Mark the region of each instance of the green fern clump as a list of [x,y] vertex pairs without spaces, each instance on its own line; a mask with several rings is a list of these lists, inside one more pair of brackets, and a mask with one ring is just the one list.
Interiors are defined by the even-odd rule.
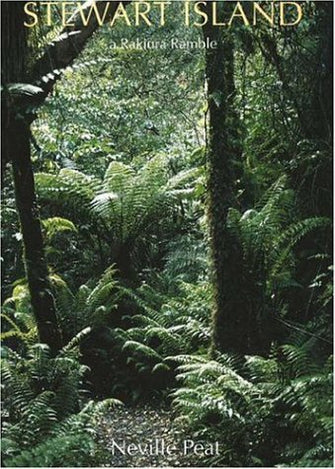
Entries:
[[182,384],[173,394],[174,404],[181,416],[179,420],[185,426],[192,430],[197,437],[209,441],[218,441],[222,451],[219,456],[205,464],[235,466],[256,466],[256,452],[253,447],[259,445],[265,414],[265,410],[269,404],[267,396],[261,393],[259,385],[247,379],[240,374],[242,365],[227,356],[222,356],[217,360],[211,360],[204,356],[187,356],[172,357],[168,360],[173,360],[179,362],[177,380]]
[[[65,281],[58,275],[52,273],[49,277],[52,285],[57,307],[57,315],[65,340],[69,340],[74,336],[87,327],[96,327],[107,324],[117,306],[123,294],[116,279],[116,269],[112,266],[107,268],[99,280],[95,285],[81,285],[74,294]],[[4,345],[8,344],[11,348],[20,346],[20,350],[33,345],[37,340],[37,331],[34,317],[31,310],[30,297],[26,280],[16,282],[11,297],[5,300],[2,310],[2,331],[1,335]]]
[[323,363],[318,360],[313,359],[313,351],[317,341],[314,337],[309,340],[283,346],[280,350],[281,357],[280,364],[282,374],[291,378],[287,384],[282,389],[275,406],[280,406],[284,413],[283,418],[292,424],[292,434],[296,443],[295,447],[290,441],[285,445],[280,456],[284,464],[300,467],[332,467],[333,453],[333,369],[332,356]]
[[[102,382],[106,391],[126,398],[135,399],[146,394],[169,388],[173,385],[175,372],[173,367],[165,361],[166,357],[172,354],[178,355],[206,349],[210,343],[210,329],[209,325],[211,292],[210,286],[207,281],[202,281],[198,285],[175,280],[173,288],[176,295],[172,297],[164,290],[171,281],[166,281],[167,274],[155,274],[152,279],[153,287],[145,281],[138,289],[132,290],[118,285],[116,291],[121,300],[119,308],[124,308],[125,312],[129,309],[133,314],[123,314],[119,327],[109,327],[101,321],[101,327],[96,330],[97,337],[83,344],[82,350],[95,376],[94,381],[99,382],[97,392],[101,392]],[[85,287],[83,304],[86,304],[89,294]],[[110,371],[107,377],[104,371],[102,377],[99,370],[104,370],[107,366]],[[159,281],[160,287],[155,287]],[[101,281],[101,286],[105,283]]]
[[105,270],[98,282],[95,285],[90,282],[80,286],[76,292],[72,292],[68,285],[57,276],[51,276],[55,291],[55,296],[60,324],[65,336],[69,338],[88,327],[96,328],[102,325],[106,325],[112,317],[113,313],[116,309],[123,294],[119,284],[116,278],[117,273],[115,268],[112,266]]
[[301,239],[311,232],[330,225],[330,219],[323,217],[316,217],[303,220],[296,220],[295,209],[294,192],[287,188],[286,177],[283,176],[267,191],[255,209],[249,210],[242,214],[233,208],[229,212],[228,227],[231,233],[240,243],[246,270],[249,274],[248,279],[263,285],[264,294],[269,296],[294,283],[293,275],[295,262],[292,249]]
[[144,283],[132,297],[140,307],[140,313],[135,315],[130,318],[132,326],[125,331],[123,340],[135,340],[142,343],[147,347],[151,347],[155,352],[160,354],[162,359],[172,354],[187,353],[200,348],[208,347],[210,338],[209,324],[210,288],[207,282],[203,282],[196,285],[184,282],[179,282],[179,294],[172,298],[159,296],[150,286]]
[[278,465],[302,467],[332,466],[332,368],[329,361],[322,364],[314,361],[310,340],[298,344],[285,345],[273,351],[273,356],[269,358],[246,356],[244,360],[221,355],[214,361],[205,356],[193,355],[185,355],[168,358],[178,363],[177,379],[182,385],[173,392],[174,403],[180,415],[179,419],[182,424],[193,430],[194,434],[208,441],[219,441],[222,450],[220,455],[211,460],[211,464],[229,466],[270,466]]
[[313,232],[321,231],[330,226],[331,220],[326,217],[314,217],[301,220],[297,215],[294,191],[288,188],[287,176],[281,176],[269,189],[254,208],[242,213],[233,207],[229,210],[227,222],[227,234],[230,244],[235,247],[227,261],[231,274],[232,279],[227,288],[231,290],[231,295],[239,299],[237,314],[249,325],[248,350],[252,353],[264,354],[268,353],[272,341],[275,337],[277,328],[274,320],[280,314],[292,308],[293,301],[287,299],[296,292],[309,287],[298,280],[297,271],[298,261],[295,250],[298,244]]
[[96,441],[97,419],[105,409],[120,402],[110,399],[98,404],[91,402],[85,405],[85,390],[83,386],[83,379],[88,367],[80,364],[79,359],[78,345],[91,330],[87,329],[72,339],[55,357],[50,357],[49,348],[43,344],[36,344],[28,348],[28,354],[24,356],[7,348],[1,365],[3,391],[2,434],[3,438],[2,453],[4,465],[14,467],[26,466],[31,467],[69,466],[90,465],[98,448]]
[[8,356],[2,365],[2,382],[4,386],[4,407],[8,413],[9,421],[4,426],[4,435],[22,448],[35,444],[43,437],[50,435],[55,424],[77,410],[80,402],[80,386],[85,369],[77,360],[72,351],[54,358],[50,358],[48,347],[42,344],[36,344],[29,349],[27,358],[8,350]]

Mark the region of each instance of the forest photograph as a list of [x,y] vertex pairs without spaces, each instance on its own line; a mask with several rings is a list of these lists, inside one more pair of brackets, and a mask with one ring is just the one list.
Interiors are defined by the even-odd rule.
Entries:
[[333,461],[333,29],[333,1],[245,1],[147,0],[26,2],[3,0],[1,6],[2,203],[1,350],[1,467],[333,467]]

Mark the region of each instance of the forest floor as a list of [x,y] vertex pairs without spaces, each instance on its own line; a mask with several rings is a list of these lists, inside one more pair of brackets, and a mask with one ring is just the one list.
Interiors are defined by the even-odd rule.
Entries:
[[110,454],[110,466],[117,467],[173,467],[201,465],[199,457],[195,456],[191,450],[185,454],[184,447],[185,441],[193,439],[190,437],[186,437],[174,422],[171,410],[162,408],[147,406],[138,407],[118,407],[102,419],[100,427],[100,440]]

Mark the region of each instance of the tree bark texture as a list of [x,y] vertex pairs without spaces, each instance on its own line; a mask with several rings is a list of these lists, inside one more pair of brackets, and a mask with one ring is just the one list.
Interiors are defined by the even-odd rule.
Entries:
[[239,237],[228,225],[229,208],[237,208],[236,191],[236,183],[241,169],[241,150],[238,137],[239,120],[234,105],[235,92],[234,73],[234,38],[231,30],[224,31],[212,26],[211,7],[209,1],[206,8],[209,20],[203,28],[204,37],[210,41],[216,41],[217,48],[206,48],[206,67],[208,102],[207,151],[208,179],[208,210],[214,291],[213,336],[213,350],[242,354],[254,353],[264,349],[262,314],[262,288],[254,290],[256,279],[249,279],[250,285],[246,285],[248,277],[244,264],[243,251]]

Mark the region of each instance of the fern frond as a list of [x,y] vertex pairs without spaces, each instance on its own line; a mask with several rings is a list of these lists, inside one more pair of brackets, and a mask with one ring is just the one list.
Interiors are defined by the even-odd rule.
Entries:
[[42,220],[42,224],[46,232],[46,236],[49,241],[58,233],[60,232],[67,231],[77,232],[77,229],[73,223],[69,220],[64,218],[58,217],[53,217],[46,219]]

